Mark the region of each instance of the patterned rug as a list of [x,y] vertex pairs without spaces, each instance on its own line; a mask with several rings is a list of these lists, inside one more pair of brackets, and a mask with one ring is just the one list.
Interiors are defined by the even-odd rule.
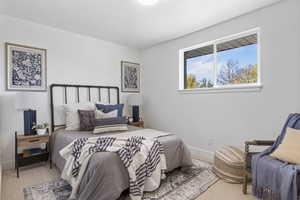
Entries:
[[[211,170],[211,166],[208,164],[194,159],[194,166],[190,168],[182,170],[176,170],[172,172],[167,174],[167,178],[162,181],[160,188],[153,192],[146,192],[144,195],[143,200],[194,200],[211,186],[219,180],[216,176]],[[67,200],[71,192],[71,186],[62,180],[59,180],[35,186],[24,188],[24,200]],[[130,197],[127,195],[121,199],[130,200]]]

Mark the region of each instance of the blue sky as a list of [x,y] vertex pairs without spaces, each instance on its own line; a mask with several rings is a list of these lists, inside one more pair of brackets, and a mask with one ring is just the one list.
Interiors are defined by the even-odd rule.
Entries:
[[[246,66],[250,64],[257,64],[257,46],[258,45],[254,44],[252,45],[244,46],[242,47],[229,50],[220,52],[217,55],[218,69],[219,71],[220,67],[226,64],[228,60],[232,59],[233,60],[238,61],[239,66],[240,68]],[[188,75],[192,74],[196,76],[197,81],[204,79],[202,78],[206,78],[209,80],[213,81],[213,67],[214,63],[213,59],[213,55],[205,55],[207,56],[203,56],[192,58],[187,60],[187,73]]]
[[255,44],[251,45],[245,46],[242,47],[229,50],[220,52],[217,55],[217,61],[222,63],[226,63],[229,59],[238,60],[239,64],[239,67],[243,67],[246,65],[253,64],[257,64],[257,45]]
[[205,77],[208,81],[209,80],[213,81],[213,73],[214,59],[213,55],[204,55],[206,56],[202,56],[193,58],[187,60],[187,74],[190,75],[195,75],[197,81],[201,80]]

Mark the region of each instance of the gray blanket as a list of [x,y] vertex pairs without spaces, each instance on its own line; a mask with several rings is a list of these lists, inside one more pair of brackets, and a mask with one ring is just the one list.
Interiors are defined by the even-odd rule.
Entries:
[[[128,173],[117,154],[109,152],[100,152],[93,155],[89,163],[78,190],[78,200],[115,200],[119,198],[122,192],[129,187],[129,178]],[[158,138],[159,141],[164,147],[167,165],[167,170],[170,171],[176,168],[192,165],[191,155],[188,149],[177,135],[170,135]],[[60,156],[59,151],[67,145],[71,143],[74,139],[82,137],[91,137],[96,136],[90,133],[92,132],[72,131],[58,130],[53,135],[53,153],[52,157],[53,161],[60,171],[62,171],[66,161]],[[129,131],[137,130],[138,128],[130,126]],[[111,134],[101,134],[101,136],[108,135],[114,135],[110,133]],[[113,134],[119,134],[117,132]]]
[[286,128],[288,127],[298,129],[300,129],[300,114],[290,114],[283,128],[281,133],[277,139],[273,146],[267,149],[263,152],[254,156],[252,160],[252,175],[253,193],[257,198],[261,199],[284,200],[297,200],[297,187],[298,189],[297,178],[298,173],[300,170],[300,166],[284,162],[273,158],[269,156],[278,146],[282,141],[286,133]]

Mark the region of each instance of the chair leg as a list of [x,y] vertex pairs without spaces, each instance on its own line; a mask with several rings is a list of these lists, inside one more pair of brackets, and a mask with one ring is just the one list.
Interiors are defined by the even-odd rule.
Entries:
[[243,189],[243,194],[247,194],[247,190],[248,178],[247,174],[244,175]]

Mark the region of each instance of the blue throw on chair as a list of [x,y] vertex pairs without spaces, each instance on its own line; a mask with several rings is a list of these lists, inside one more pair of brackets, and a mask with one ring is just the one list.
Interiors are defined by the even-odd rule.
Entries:
[[267,149],[263,152],[253,156],[251,166],[252,164],[252,175],[253,193],[257,198],[261,199],[284,200],[298,200],[298,194],[297,175],[300,170],[300,165],[291,164],[271,157],[269,156],[281,143],[286,133],[286,128],[288,127],[296,129],[300,129],[300,114],[290,114],[281,132],[273,146]]

